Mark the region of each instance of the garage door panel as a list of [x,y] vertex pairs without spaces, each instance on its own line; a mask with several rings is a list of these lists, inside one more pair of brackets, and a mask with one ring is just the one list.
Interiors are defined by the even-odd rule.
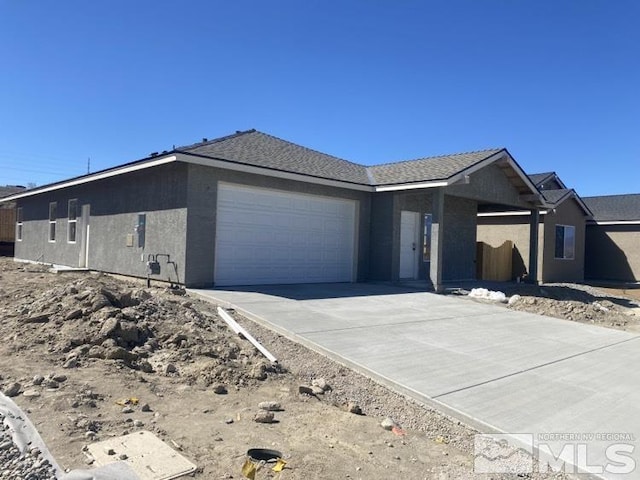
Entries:
[[355,201],[346,200],[226,184],[220,184],[218,190],[218,206],[216,228],[216,253],[215,284],[220,285],[331,282],[352,281],[355,237]]

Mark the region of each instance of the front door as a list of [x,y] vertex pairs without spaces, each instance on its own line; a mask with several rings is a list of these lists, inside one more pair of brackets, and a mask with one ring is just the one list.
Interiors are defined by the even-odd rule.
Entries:
[[419,254],[419,237],[420,216],[418,212],[406,211],[401,211],[400,246],[400,268],[399,275],[400,279],[418,279]]

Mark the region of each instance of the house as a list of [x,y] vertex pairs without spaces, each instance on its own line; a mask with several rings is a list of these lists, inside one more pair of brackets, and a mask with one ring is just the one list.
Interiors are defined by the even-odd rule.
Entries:
[[585,275],[587,279],[601,280],[609,280],[629,282],[640,282],[640,194],[598,196],[582,198],[593,214],[593,218],[587,223],[586,234]]
[[[150,278],[192,286],[371,281],[427,280],[437,292],[448,282],[475,278],[476,219],[479,207],[537,211],[544,203],[542,195],[505,148],[378,165],[369,167],[328,155],[255,130],[249,130],[175,149],[106,170],[31,189],[7,198],[18,204],[16,258]],[[538,222],[530,222],[531,235],[537,237]]]
[[[14,252],[16,213],[15,204],[11,202],[7,202],[3,203],[0,203],[0,256],[13,256]],[[0,186],[0,198],[8,196],[24,190],[26,188],[22,186],[8,186]]]
[[[544,196],[544,208],[539,213],[539,234],[537,238],[538,249],[537,280],[541,282],[582,282],[584,277],[585,239],[585,222],[592,216],[589,208],[576,192],[565,185],[555,172],[528,175],[530,179]],[[496,247],[507,241],[513,242],[512,279],[531,274],[529,258],[530,239],[529,228],[531,213],[527,211],[480,211],[478,222],[478,241]]]

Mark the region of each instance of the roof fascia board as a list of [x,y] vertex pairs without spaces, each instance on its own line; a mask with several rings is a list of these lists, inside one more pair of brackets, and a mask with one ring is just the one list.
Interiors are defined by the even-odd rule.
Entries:
[[179,161],[190,164],[212,167],[235,171],[279,178],[340,188],[344,188],[358,191],[373,192],[374,186],[353,183],[329,179],[268,168],[244,164],[242,163],[219,159],[182,152],[177,152],[176,156]]
[[587,224],[594,225],[601,225],[605,226],[608,225],[640,225],[640,220],[622,221],[604,221],[590,220]]
[[407,183],[392,185],[387,185],[375,186],[374,189],[375,192],[386,192],[406,190],[411,190],[429,188],[434,188],[447,186],[451,183],[447,181],[431,181],[429,182]]
[[145,169],[177,161],[176,155],[173,155],[152,160],[145,160],[124,166],[95,173],[57,183],[34,188],[25,192],[0,199],[0,203],[11,201],[23,198],[53,191],[69,187],[83,184],[128,173]]
[[[477,217],[494,217],[517,216],[530,216],[532,212],[528,211],[519,211],[497,212],[485,212],[477,213]],[[541,215],[546,215],[548,212],[548,210],[540,210],[539,213]]]

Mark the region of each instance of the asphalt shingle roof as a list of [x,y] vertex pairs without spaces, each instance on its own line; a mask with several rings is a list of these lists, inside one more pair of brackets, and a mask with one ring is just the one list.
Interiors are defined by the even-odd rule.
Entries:
[[431,157],[373,166],[369,168],[374,184],[379,185],[424,181],[445,180],[501,151],[502,149],[487,150],[443,156]]
[[554,204],[554,205],[559,203],[569,196],[575,192],[571,189],[555,189],[553,190],[545,190],[541,192],[546,200],[550,203]]
[[592,212],[593,216],[596,221],[640,221],[640,194],[628,194],[624,195],[615,195],[605,196],[583,197],[582,199]]
[[270,135],[254,130],[250,130],[214,140],[176,149],[182,152],[279,170],[324,178],[340,180],[351,183],[364,184],[369,183],[366,167],[286,141]]
[[179,152],[279,170],[330,179],[365,185],[383,185],[424,181],[445,180],[502,150],[498,149],[426,158],[367,167],[304,147],[255,130],[250,130],[225,137],[175,149]]
[[553,172],[544,172],[546,173],[528,174],[529,179],[534,183],[534,185],[538,186],[546,180],[551,177],[555,175],[555,173]]

